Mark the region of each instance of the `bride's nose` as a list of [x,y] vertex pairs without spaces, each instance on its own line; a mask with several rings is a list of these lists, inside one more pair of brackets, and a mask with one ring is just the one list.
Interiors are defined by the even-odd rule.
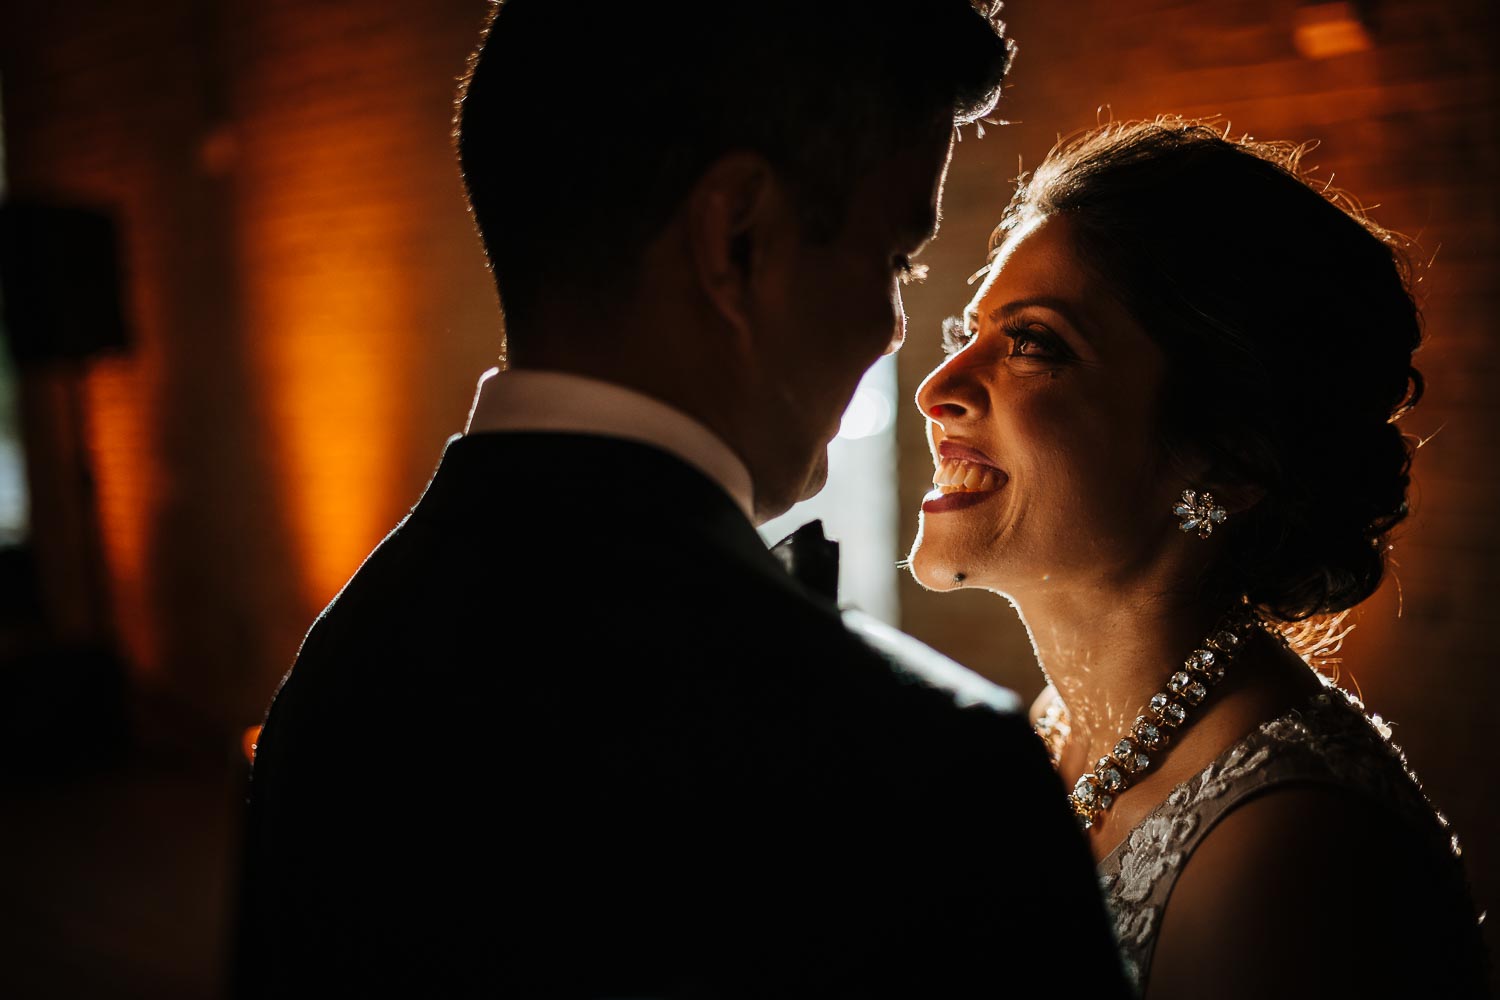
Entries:
[[917,390],[915,402],[925,417],[938,422],[963,420],[977,415],[983,404],[975,389],[972,378],[966,376],[961,355],[954,355],[930,373]]

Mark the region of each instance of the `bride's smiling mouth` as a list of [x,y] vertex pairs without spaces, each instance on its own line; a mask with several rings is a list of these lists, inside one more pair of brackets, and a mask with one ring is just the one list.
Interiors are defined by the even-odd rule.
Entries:
[[933,476],[934,489],[923,497],[922,510],[927,513],[937,513],[966,508],[982,502],[1003,488],[1008,481],[1008,475],[980,452],[969,447],[945,441],[939,445],[939,462]]

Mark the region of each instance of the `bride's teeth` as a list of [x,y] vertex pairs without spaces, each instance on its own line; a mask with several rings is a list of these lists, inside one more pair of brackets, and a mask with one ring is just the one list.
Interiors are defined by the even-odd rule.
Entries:
[[1002,481],[1000,472],[990,467],[957,459],[944,459],[939,464],[933,475],[933,486],[943,488],[945,492],[970,491],[987,491],[997,489]]

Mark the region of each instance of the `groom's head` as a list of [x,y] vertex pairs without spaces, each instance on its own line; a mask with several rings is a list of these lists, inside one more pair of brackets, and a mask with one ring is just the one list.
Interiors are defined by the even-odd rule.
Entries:
[[464,176],[505,312],[508,360],[517,367],[572,370],[629,384],[684,409],[719,433],[752,470],[758,513],[768,517],[822,486],[827,446],[862,372],[905,333],[898,284],[905,261],[933,232],[954,124],[983,116],[994,106],[1010,54],[997,22],[967,0],[753,0],[744,4],[680,0],[583,4],[554,0],[503,0],[461,96],[458,137]]

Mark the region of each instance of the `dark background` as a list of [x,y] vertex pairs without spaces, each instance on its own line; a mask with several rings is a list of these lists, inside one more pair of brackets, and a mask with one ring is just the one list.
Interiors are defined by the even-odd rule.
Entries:
[[[257,721],[310,620],[420,492],[446,436],[460,428],[475,378],[499,353],[499,313],[465,209],[448,139],[453,88],[484,12],[484,1],[162,0],[144,5],[84,1],[0,5],[0,88],[9,196],[102,207],[117,220],[130,343],[81,363],[30,364],[21,381],[34,504],[31,558],[0,557],[0,995],[23,997],[214,997],[223,959],[244,731]],[[937,322],[960,307],[1018,170],[1035,165],[1057,137],[1102,120],[1174,113],[1217,116],[1238,134],[1322,143],[1307,161],[1361,198],[1379,221],[1416,239],[1431,264],[1421,284],[1430,340],[1420,356],[1430,393],[1406,426],[1421,437],[1414,515],[1401,530],[1393,579],[1360,612],[1344,653],[1343,678],[1390,720],[1432,795],[1462,835],[1481,908],[1500,898],[1500,815],[1488,779],[1500,693],[1491,642],[1499,587],[1496,448],[1500,419],[1497,313],[1497,12],[1492,0],[1395,0],[1309,6],[1288,0],[1014,0],[1006,14],[1021,49],[1000,114],[1015,124],[965,133],[948,180],[942,236],[924,256],[933,277],[908,295],[912,334],[899,362],[904,398],[937,360]],[[909,631],[1027,695],[1041,686],[1013,611],[991,594],[930,595],[902,582],[902,622]],[[901,509],[914,512],[931,468],[914,409],[899,421]],[[379,766],[387,720],[369,720],[369,764]]]

